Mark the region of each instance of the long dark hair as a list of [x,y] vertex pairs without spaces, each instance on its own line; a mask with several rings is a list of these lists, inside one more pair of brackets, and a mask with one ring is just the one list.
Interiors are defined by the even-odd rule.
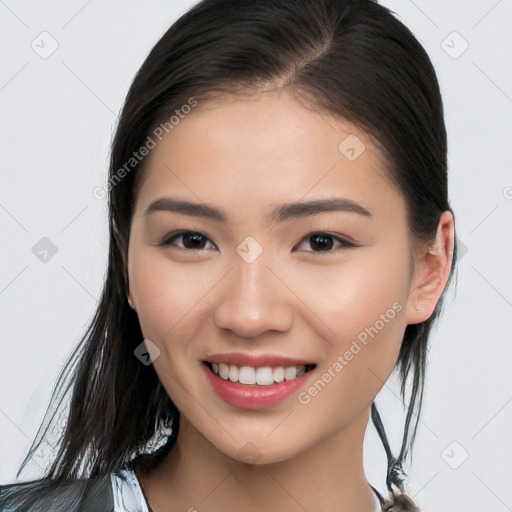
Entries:
[[[121,113],[112,145],[108,184],[110,241],[107,273],[99,305],[87,331],[63,369],[42,424],[20,471],[40,446],[67,393],[70,397],[66,425],[52,464],[44,478],[52,481],[105,475],[136,459],[145,460],[146,468],[155,467],[174,446],[179,425],[179,413],[161,385],[152,365],[142,365],[133,352],[143,339],[137,316],[127,302],[128,280],[126,263],[132,213],[139,182],[148,159],[132,162],[133,154],[157,136],[159,125],[167,132],[173,128],[171,118],[191,103],[205,101],[214,94],[224,92],[244,94],[279,88],[291,90],[307,105],[336,118],[348,120],[372,136],[386,157],[388,177],[407,202],[410,235],[426,242],[434,240],[440,215],[449,208],[447,185],[447,144],[442,101],[436,75],[428,55],[413,35],[387,8],[368,0],[203,0],[178,19],[154,46],[133,81]],[[377,408],[373,402],[371,416],[385,449],[388,462],[386,484],[393,504],[397,489],[403,493],[405,476],[402,466],[413,447],[422,404],[429,333],[441,310],[444,292],[431,317],[422,323],[407,326],[395,368],[400,374],[402,399],[410,395],[401,448],[397,457],[392,454]],[[453,277],[456,258],[455,247],[449,283]]]

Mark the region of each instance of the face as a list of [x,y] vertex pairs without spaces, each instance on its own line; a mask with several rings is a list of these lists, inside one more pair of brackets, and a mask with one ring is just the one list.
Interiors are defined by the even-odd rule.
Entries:
[[161,351],[152,363],[163,385],[181,413],[181,419],[223,454],[240,461],[246,460],[248,449],[257,452],[256,463],[278,462],[299,455],[348,428],[369,406],[393,369],[408,320],[406,307],[411,289],[411,254],[405,201],[387,179],[382,156],[363,133],[347,122],[335,121],[306,108],[286,93],[261,93],[253,97],[223,96],[201,104],[168,133],[150,155],[149,164],[137,195],[131,230],[128,257],[130,293],[138,314],[142,332]]

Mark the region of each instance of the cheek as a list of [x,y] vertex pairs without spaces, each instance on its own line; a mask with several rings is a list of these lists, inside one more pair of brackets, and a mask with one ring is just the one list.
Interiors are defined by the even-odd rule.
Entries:
[[[383,330],[387,336],[392,324],[403,324],[402,315],[397,315],[405,306],[409,285],[409,259],[407,247],[405,243],[403,247],[365,248],[358,252],[353,252],[346,260],[334,265],[316,269],[314,275],[303,271],[300,277],[296,276],[296,283],[300,283],[300,293],[310,304],[314,305],[315,310],[331,331],[331,343],[341,343],[341,349],[348,340],[355,339],[358,335],[376,324],[379,330]],[[384,318],[386,329],[382,324],[382,314]]]
[[[392,372],[397,359],[405,327],[405,309],[399,301],[390,302],[391,297],[373,305],[369,309],[367,303],[362,305],[362,312],[352,316],[348,315],[340,316],[335,327],[338,336],[330,346],[315,379],[304,389],[300,392],[297,398],[309,418],[322,418],[323,425],[321,430],[332,432],[348,426],[366,407],[370,406]],[[313,430],[317,429],[316,420],[311,420],[309,427]]]
[[355,415],[359,406],[371,401],[392,372],[397,359],[406,325],[405,310],[409,280],[409,254],[406,242],[398,248],[394,245],[384,250],[360,252],[360,257],[351,257],[348,264],[332,270],[322,280],[325,284],[317,300],[312,296],[309,300],[317,305],[319,313],[332,332],[323,362],[323,370],[328,372],[312,393],[318,392],[327,380],[329,389],[318,402],[324,404],[337,403],[344,407],[353,402]]
[[208,294],[218,280],[217,276],[217,270],[208,265],[192,264],[182,264],[170,261],[165,252],[158,249],[145,247],[133,250],[130,263],[130,289],[137,303],[137,311],[143,335],[160,345],[171,338],[176,345],[180,339],[187,340],[192,339],[200,324],[199,318],[207,314]]

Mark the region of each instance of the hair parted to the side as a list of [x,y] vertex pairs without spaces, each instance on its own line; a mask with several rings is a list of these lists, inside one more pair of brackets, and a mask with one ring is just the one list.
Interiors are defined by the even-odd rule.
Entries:
[[[370,0],[203,0],[178,19],[154,46],[133,81],[120,116],[112,146],[109,173],[110,181],[153,131],[193,98],[200,103],[219,92],[250,94],[273,89],[287,89],[307,106],[355,124],[373,138],[387,159],[389,179],[406,200],[411,237],[428,243],[434,239],[441,212],[450,209],[447,188],[447,144],[442,101],[435,71],[425,51],[413,35],[388,9]],[[147,444],[160,440],[146,466],[156,466],[175,444],[180,414],[164,390],[152,366],[142,365],[133,352],[143,339],[136,313],[129,306],[126,262],[132,214],[139,181],[146,167],[146,158],[109,189],[109,224],[110,240],[107,271],[100,301],[89,328],[62,371],[43,422],[20,471],[40,445],[66,391],[70,393],[69,416],[58,452],[45,477],[50,484],[72,478],[97,477],[116,470],[148,449]],[[381,500],[384,510],[394,505],[397,490],[403,492],[404,475],[402,467],[413,446],[421,410],[429,333],[442,308],[444,292],[431,317],[423,323],[407,326],[395,368],[400,374],[403,401],[409,393],[408,407],[401,448],[396,458],[392,453],[377,408],[372,404],[372,419],[386,451],[388,466],[386,481],[391,500]],[[455,247],[449,283],[454,275],[456,252]]]

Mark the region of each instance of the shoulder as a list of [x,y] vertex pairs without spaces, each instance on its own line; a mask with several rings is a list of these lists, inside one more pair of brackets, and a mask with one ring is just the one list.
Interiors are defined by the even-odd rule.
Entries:
[[128,467],[117,472],[112,475],[112,479],[113,495],[115,512],[130,512],[134,511],[141,512],[148,512],[148,509],[145,498],[135,471],[132,467]]
[[5,485],[0,485],[0,512],[93,512],[100,510],[106,512],[114,512],[114,505],[112,489],[112,474],[88,479],[80,479],[59,481],[44,479]]

